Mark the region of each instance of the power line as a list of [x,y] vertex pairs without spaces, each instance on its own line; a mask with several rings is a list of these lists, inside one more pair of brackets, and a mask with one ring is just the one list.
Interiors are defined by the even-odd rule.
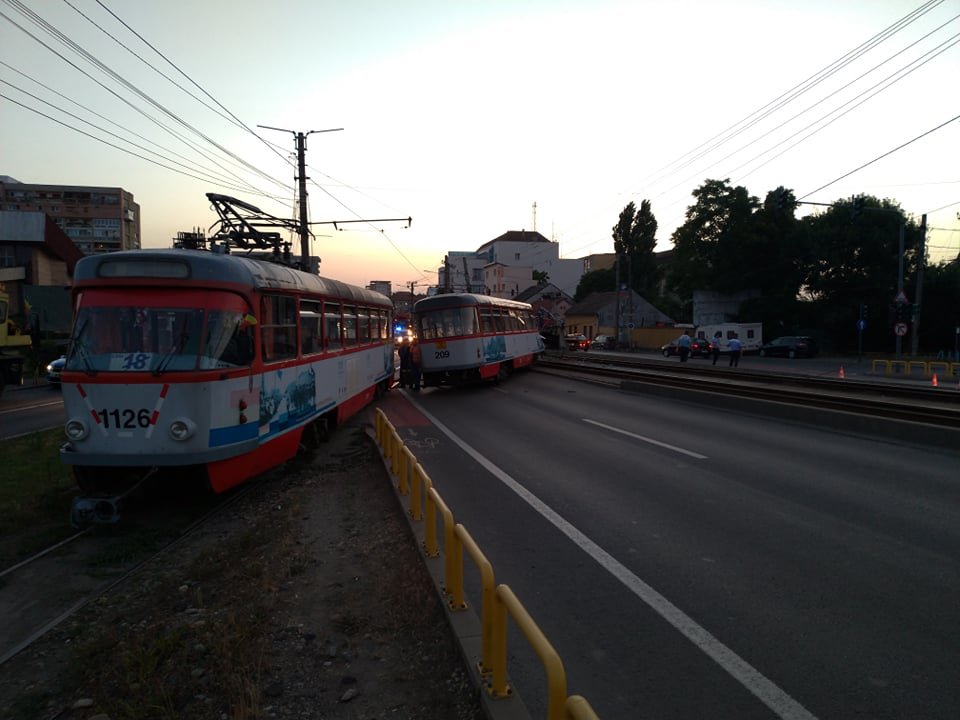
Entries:
[[[229,116],[238,127],[251,134],[283,160],[292,166],[292,162],[278,150],[274,144],[267,141],[241,120],[194,80],[178,66],[109,8],[100,0],[96,0],[101,7],[165,61],[225,112],[226,116],[221,113],[221,117]],[[147,65],[166,78],[167,76],[155,68],[144,60]],[[171,80],[170,81],[192,97],[196,97]],[[206,107],[210,107],[202,103]]]
[[829,182],[824,185],[797,198],[798,201],[808,197],[813,194],[820,191],[886,157],[900,150],[959,119],[960,119],[960,114],[949,120],[900,145],[860,166]]
[[[19,0],[4,0],[37,26],[95,66],[102,72],[164,114],[231,158],[258,174],[263,175],[258,169],[220,145],[165,107],[114,71],[43,18],[28,8]],[[101,82],[8,16],[0,12],[1,16],[45,48],[139,114],[189,146],[195,151],[250,188],[254,189],[252,185],[222,165],[184,137],[176,133]],[[288,187],[281,182],[266,177],[282,187]],[[271,196],[266,192],[255,190],[259,195]]]
[[[89,138],[137,158],[171,171],[198,180],[209,182],[209,179],[197,176],[168,166],[119,146],[97,137],[80,129],[63,122],[34,108],[28,106],[14,99],[0,93],[0,98],[7,100],[26,109]],[[247,190],[247,188],[241,188],[221,183],[222,186],[235,190]]]

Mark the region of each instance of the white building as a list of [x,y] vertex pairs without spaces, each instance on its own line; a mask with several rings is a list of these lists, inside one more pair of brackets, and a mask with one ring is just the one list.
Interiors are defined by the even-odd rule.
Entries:
[[[475,251],[450,251],[445,258],[444,266],[438,270],[439,286],[455,292],[475,292],[510,297],[509,290],[504,296],[486,281],[487,267],[499,264],[507,268],[524,269],[529,275],[529,282],[524,286],[519,272],[510,272],[510,280],[504,280],[504,286],[512,282],[514,292],[521,292],[534,283],[532,276],[534,272],[547,273],[550,282],[569,295],[573,295],[583,272],[583,261],[579,259],[560,259],[559,254],[559,244],[551,241],[538,232],[521,230],[508,232],[482,245]],[[505,269],[501,275],[506,278]]]

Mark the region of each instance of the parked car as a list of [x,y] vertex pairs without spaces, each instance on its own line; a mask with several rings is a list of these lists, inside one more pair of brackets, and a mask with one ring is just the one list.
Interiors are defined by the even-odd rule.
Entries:
[[566,342],[568,350],[588,350],[590,346],[590,341],[582,334],[568,334],[566,337]]
[[761,346],[759,353],[760,357],[775,356],[792,358],[799,357],[814,357],[819,351],[816,340],[809,336],[781,336]]
[[66,361],[66,356],[61,356],[48,364],[46,368],[46,377],[48,382],[53,385],[59,386],[61,382],[61,374]]
[[613,342],[613,337],[605,335],[598,335],[593,338],[590,345],[591,349],[611,349]]
[[[691,340],[690,357],[710,357],[712,345],[707,339],[695,338]],[[679,348],[675,340],[674,341],[661,347],[661,352],[666,357],[679,356]]]

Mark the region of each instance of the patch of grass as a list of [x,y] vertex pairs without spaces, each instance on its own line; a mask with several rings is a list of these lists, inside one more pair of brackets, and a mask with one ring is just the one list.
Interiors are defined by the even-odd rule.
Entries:
[[0,538],[17,537],[16,547],[11,547],[6,543],[0,544],[0,557],[7,560],[21,556],[65,537],[73,532],[68,523],[70,502],[76,490],[69,468],[60,461],[59,448],[64,440],[62,430],[55,429],[5,441],[3,447],[3,461],[0,465]]
[[0,532],[15,531],[35,522],[50,516],[51,510],[62,511],[61,501],[64,494],[75,487],[69,468],[60,461],[59,449],[64,440],[62,430],[53,429],[10,440],[4,442],[4,459],[0,466]]

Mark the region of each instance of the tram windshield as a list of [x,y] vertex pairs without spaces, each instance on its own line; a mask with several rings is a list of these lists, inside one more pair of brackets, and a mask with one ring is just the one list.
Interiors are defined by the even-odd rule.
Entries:
[[419,313],[419,325],[420,337],[425,340],[463,336],[475,335],[479,333],[476,312],[474,306],[431,310]]
[[156,374],[242,366],[249,365],[252,359],[253,333],[248,314],[238,310],[208,309],[201,308],[81,303],[76,319],[65,369],[89,372],[105,371],[118,372],[152,372]]

